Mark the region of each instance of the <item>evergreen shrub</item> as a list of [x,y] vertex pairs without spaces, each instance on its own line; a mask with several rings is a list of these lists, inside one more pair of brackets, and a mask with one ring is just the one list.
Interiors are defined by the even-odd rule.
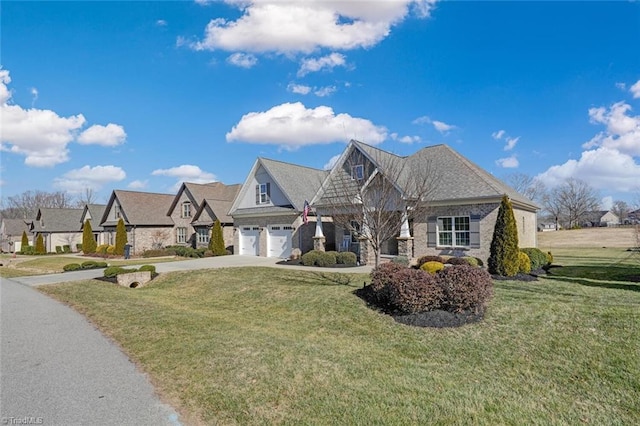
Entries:
[[518,254],[519,253],[517,227],[513,211],[512,205],[506,194],[502,199],[495,224],[492,241],[490,247],[490,255],[488,261],[488,268],[490,273],[502,276],[513,276],[517,274],[519,269]]
[[417,266],[420,267],[425,263],[431,261],[439,262],[441,263],[445,263],[445,261],[441,256],[433,255],[427,255],[419,257],[417,262]]
[[346,251],[344,252],[340,252],[336,254],[336,258],[337,264],[341,264],[351,266],[355,266],[357,263],[357,257],[355,253]]
[[518,271],[519,273],[528,274],[531,272],[531,262],[529,257],[525,252],[521,251],[520,251],[518,255]]
[[56,245],[55,250],[57,254],[62,254],[63,252],[63,251],[61,246],[57,246]]
[[302,264],[305,266],[311,266],[315,265],[318,258],[321,252],[316,250],[312,250],[302,255],[301,260]]
[[329,251],[327,252],[320,252],[315,262],[316,265],[320,267],[324,267],[335,266],[337,262],[336,255],[337,253],[334,251]]
[[531,270],[536,270],[541,268],[548,263],[548,259],[546,254],[541,250],[537,248],[522,248],[521,251],[527,254],[530,260],[531,266]]
[[420,270],[427,272],[431,274],[434,274],[444,269],[444,265],[442,262],[434,261],[429,261],[420,266]]
[[63,266],[63,271],[67,272],[70,271],[74,271],[82,269],[81,265],[76,263],[70,263],[72,264],[67,264]]

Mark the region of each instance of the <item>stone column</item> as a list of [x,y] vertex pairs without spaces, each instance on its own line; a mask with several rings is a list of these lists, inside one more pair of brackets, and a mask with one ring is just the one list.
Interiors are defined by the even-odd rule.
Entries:
[[358,238],[359,242],[360,252],[359,257],[359,261],[360,265],[365,265],[369,264],[371,265],[375,265],[375,254],[370,244],[368,239],[365,237]]
[[314,250],[321,251],[325,251],[325,240],[326,240],[324,236],[314,236],[313,239],[314,246]]
[[401,237],[397,237],[398,245],[398,255],[407,257],[410,261],[413,257],[414,242],[412,237],[407,238]]

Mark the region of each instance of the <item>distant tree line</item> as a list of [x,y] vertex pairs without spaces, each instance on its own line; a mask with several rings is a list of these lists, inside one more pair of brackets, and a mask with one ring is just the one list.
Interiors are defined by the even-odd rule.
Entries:
[[96,193],[91,189],[87,188],[79,195],[75,197],[64,191],[49,192],[37,190],[33,191],[27,191],[16,195],[3,198],[0,203],[0,212],[2,217],[10,219],[34,219],[39,208],[80,208],[87,204],[91,204],[96,203]]

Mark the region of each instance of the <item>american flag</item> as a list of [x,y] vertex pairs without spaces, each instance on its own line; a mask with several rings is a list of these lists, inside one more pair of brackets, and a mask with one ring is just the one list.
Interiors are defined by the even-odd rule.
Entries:
[[309,201],[305,200],[303,210],[303,221],[305,225],[308,223],[308,215],[310,211],[310,207],[308,202]]

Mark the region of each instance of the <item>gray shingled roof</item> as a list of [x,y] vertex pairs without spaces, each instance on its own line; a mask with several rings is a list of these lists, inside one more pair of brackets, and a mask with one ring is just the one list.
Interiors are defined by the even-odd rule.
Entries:
[[[398,181],[400,187],[407,187],[403,184],[409,180],[413,171],[426,167],[432,169],[435,180],[435,189],[430,195],[430,201],[435,202],[447,202],[457,200],[469,200],[487,198],[499,198],[506,194],[513,200],[538,209],[536,204],[458,153],[448,146],[444,144],[426,147],[408,157],[401,157],[356,141],[350,141],[353,146],[366,154],[373,162],[378,164],[384,175],[384,167],[393,167],[398,166],[401,171]],[[315,204],[321,204],[321,200]]]
[[174,199],[175,195],[122,190],[114,190],[108,203],[100,225],[107,226],[113,226],[117,225],[117,220],[106,221],[106,217],[111,209],[113,202],[117,199],[121,207],[122,214],[126,224],[135,225],[154,226],[172,226],[175,222],[166,214],[168,209]]
[[175,208],[183,191],[187,191],[190,196],[191,200],[194,204],[196,209],[199,209],[205,199],[212,199],[233,201],[233,200],[241,188],[241,184],[226,185],[221,182],[216,182],[201,184],[186,182],[181,185],[181,187],[170,206],[167,213],[169,216]]
[[204,211],[208,206],[218,220],[222,223],[233,223],[232,217],[228,215],[229,210],[233,202],[233,199],[229,200],[205,199],[194,217],[192,225],[211,225],[213,221],[203,217]]
[[40,208],[37,213],[33,231],[36,232],[79,232],[81,227],[81,217],[84,209],[78,208]]
[[2,221],[4,223],[5,231],[6,236],[21,236],[25,230],[28,234],[30,231],[30,224],[34,221],[31,219],[11,219],[3,218]]
[[287,207],[279,206],[267,206],[263,207],[249,208],[244,208],[236,209],[233,213],[234,216],[241,216],[246,215],[251,216],[258,215],[277,214],[288,213],[293,214],[297,214],[300,212],[291,206]]
[[329,172],[327,171],[306,167],[269,159],[258,158],[262,165],[292,204],[294,209],[300,212],[303,210],[305,200],[310,201],[317,192]]
[[[104,215],[107,205],[99,204],[86,204],[83,213],[83,218],[86,214],[87,209],[91,217],[90,221],[91,223],[91,227],[93,231],[102,231],[104,228],[100,224],[101,220]],[[81,216],[81,229],[84,224]]]

